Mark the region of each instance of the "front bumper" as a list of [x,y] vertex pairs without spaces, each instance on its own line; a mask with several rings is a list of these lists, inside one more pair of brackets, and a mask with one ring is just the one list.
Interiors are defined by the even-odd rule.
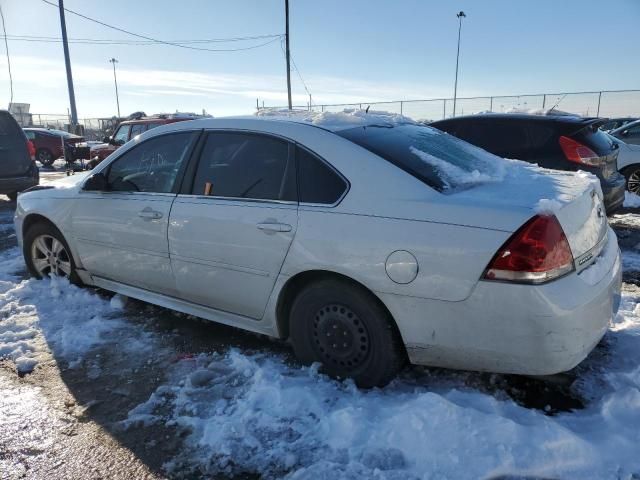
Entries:
[[603,193],[603,199],[607,215],[612,215],[617,210],[622,207],[625,199],[626,179],[622,174],[616,172],[606,179],[600,179]]
[[616,236],[610,232],[608,244],[597,261],[610,261],[609,268],[602,264],[596,272],[600,280],[591,278],[587,281],[584,272],[571,274],[547,284],[536,286],[480,281],[471,295],[464,301],[449,302],[386,294],[379,295],[396,320],[412,363],[459,369],[533,375],[549,375],[569,370],[582,361],[602,338],[619,304],[621,280],[621,265]]

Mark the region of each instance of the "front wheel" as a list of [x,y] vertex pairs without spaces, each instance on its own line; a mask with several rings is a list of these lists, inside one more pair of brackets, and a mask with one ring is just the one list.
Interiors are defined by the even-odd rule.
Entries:
[[625,168],[622,172],[626,179],[626,190],[637,195],[640,195],[640,165],[633,165]]
[[35,277],[41,279],[50,276],[66,277],[73,283],[79,284],[79,282],[74,261],[67,243],[59,230],[51,225],[43,223],[38,223],[29,228],[25,235],[24,240],[23,254],[28,268],[31,274]]
[[363,388],[382,387],[395,377],[405,362],[406,355],[402,341],[393,321],[375,297],[363,288],[345,281],[332,279],[319,281],[308,286],[301,291],[293,302],[290,313],[290,336],[295,354],[304,363],[320,362],[324,372],[333,377],[344,378],[348,377],[353,378],[358,386]]

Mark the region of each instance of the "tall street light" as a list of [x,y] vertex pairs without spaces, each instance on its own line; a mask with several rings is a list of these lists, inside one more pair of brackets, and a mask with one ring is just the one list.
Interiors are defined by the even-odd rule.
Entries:
[[120,118],[121,117],[120,112],[117,81],[115,64],[118,63],[118,59],[112,58],[108,60],[110,61],[109,62],[113,64],[113,68],[114,80],[116,97],[118,118]]
[[459,20],[458,45],[457,46],[456,68],[454,88],[453,111],[453,115],[455,118],[456,110],[457,91],[458,73],[460,48],[462,18],[466,18],[465,12],[461,11],[456,15]]

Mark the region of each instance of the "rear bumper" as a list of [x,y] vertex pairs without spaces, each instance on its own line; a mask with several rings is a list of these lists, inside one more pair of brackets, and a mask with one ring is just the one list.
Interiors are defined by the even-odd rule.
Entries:
[[39,176],[36,172],[36,174],[32,176],[25,176],[5,178],[0,178],[0,194],[8,194],[22,191],[35,185],[38,185],[39,181]]
[[603,193],[603,198],[606,211],[608,215],[610,215],[623,206],[625,196],[626,180],[624,176],[616,172],[606,179],[600,179]]
[[621,280],[621,263],[615,234],[610,231],[609,240],[598,261],[611,263],[606,266],[601,263],[589,275],[573,273],[548,284],[536,286],[480,281],[471,296],[460,302],[446,302],[383,294],[379,295],[396,320],[412,363],[460,369],[534,375],[548,375],[570,370],[587,356],[604,335],[619,304]]

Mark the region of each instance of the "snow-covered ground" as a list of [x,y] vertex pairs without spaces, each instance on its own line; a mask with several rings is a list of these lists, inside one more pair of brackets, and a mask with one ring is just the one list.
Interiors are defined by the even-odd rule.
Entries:
[[[166,459],[165,468],[169,476],[195,476],[257,474],[265,478],[289,478],[470,479],[509,476],[528,476],[540,478],[627,479],[640,477],[640,287],[625,285],[621,308],[601,346],[576,370],[572,391],[584,401],[586,407],[573,411],[525,408],[500,387],[503,377],[493,374],[486,382],[481,374],[435,370],[422,373],[406,372],[385,389],[360,391],[350,382],[337,382],[320,375],[316,367],[301,367],[284,355],[268,349],[224,348],[198,351],[168,364],[162,383],[148,399],[131,410],[119,426],[127,433],[155,425],[175,429],[183,440],[176,454]],[[92,361],[97,348],[107,348],[125,357],[154,362],[177,352],[159,352],[161,334],[130,318],[122,297],[110,297],[57,280],[36,281],[26,278],[20,252],[11,242],[11,211],[0,209],[0,231],[9,245],[0,244],[0,356],[24,374],[53,357],[63,369],[77,369]],[[640,271],[640,245],[633,245],[623,251],[624,269]],[[635,215],[627,214],[613,219],[632,228],[640,223]]]

